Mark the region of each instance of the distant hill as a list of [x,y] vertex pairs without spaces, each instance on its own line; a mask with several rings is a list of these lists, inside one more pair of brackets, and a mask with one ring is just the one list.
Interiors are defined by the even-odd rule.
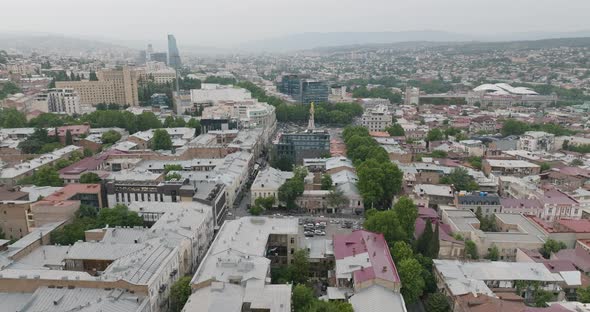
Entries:
[[240,50],[253,51],[283,52],[297,50],[307,50],[322,47],[371,44],[400,42],[417,41],[433,41],[437,42],[452,41],[468,41],[476,39],[472,36],[440,31],[405,31],[403,32],[345,32],[323,33],[305,33],[289,35],[270,39],[254,41],[243,44],[238,47]]
[[109,49],[122,50],[127,50],[128,48],[119,45],[93,40],[82,39],[52,34],[28,34],[6,33],[0,33],[0,49],[7,50],[15,50],[28,53],[35,51],[52,52],[57,52],[66,55],[77,55],[81,53],[96,50],[105,50]]
[[365,51],[388,48],[393,49],[438,48],[448,49],[451,48],[460,50],[462,53],[469,52],[478,52],[490,50],[530,50],[544,48],[573,47],[590,47],[590,36],[579,38],[562,38],[534,40],[504,41],[493,41],[489,42],[479,41],[457,42],[443,42],[421,41],[398,42],[394,43],[335,46],[310,49],[313,51],[324,53],[340,53],[354,51]]
[[283,52],[301,50],[308,50],[316,48],[343,46],[351,46],[375,44],[387,44],[407,42],[427,42],[431,43],[454,42],[502,42],[565,38],[569,38],[590,37],[590,31],[564,32],[530,32],[512,33],[488,35],[472,35],[440,31],[403,31],[401,32],[358,32],[308,33],[295,34],[274,38],[249,42],[241,45],[237,48],[244,51],[256,51]]

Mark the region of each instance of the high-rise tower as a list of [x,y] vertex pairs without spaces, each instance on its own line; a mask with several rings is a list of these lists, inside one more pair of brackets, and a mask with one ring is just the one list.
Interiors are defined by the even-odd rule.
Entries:
[[182,65],[175,37],[171,34],[169,34],[168,37],[168,65],[173,68],[175,69],[179,69],[183,66]]

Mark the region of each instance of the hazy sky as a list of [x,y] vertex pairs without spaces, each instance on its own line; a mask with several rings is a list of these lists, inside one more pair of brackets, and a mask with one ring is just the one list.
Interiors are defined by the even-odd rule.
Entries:
[[0,31],[15,31],[42,32],[144,41],[165,40],[166,33],[174,33],[180,45],[187,44],[214,46],[227,46],[241,42],[303,32],[370,31],[439,30],[465,33],[492,34],[496,32],[561,31],[590,30],[590,0],[357,0],[99,0],[19,0],[15,1],[3,0],[0,12]]

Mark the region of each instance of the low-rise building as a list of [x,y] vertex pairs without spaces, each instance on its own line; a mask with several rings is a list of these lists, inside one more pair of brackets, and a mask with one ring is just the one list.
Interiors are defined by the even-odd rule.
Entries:
[[500,198],[497,194],[490,194],[486,192],[474,192],[470,193],[462,192],[458,192],[455,197],[455,206],[459,209],[465,210],[469,210],[473,212],[481,211],[482,214],[486,216],[500,212],[502,208]]
[[484,173],[488,175],[492,173],[499,176],[504,175],[521,176],[519,177],[530,175],[536,175],[540,173],[540,166],[530,162],[522,160],[494,159],[484,159],[482,164]]
[[68,158],[73,152],[77,151],[82,152],[82,148],[76,146],[70,145],[65,147],[43,155],[31,160],[18,164],[13,167],[2,169],[0,173],[0,182],[8,186],[12,186],[16,184],[18,180],[31,175],[42,166],[55,164],[54,163],[61,159]]
[[450,186],[446,185],[424,184],[416,184],[413,189],[413,193],[420,198],[424,198],[428,199],[429,206],[434,207],[438,205],[449,205],[453,203],[455,196],[453,190]]
[[[355,311],[371,311],[370,306],[378,306],[377,311],[384,310],[402,312],[406,311],[404,300],[400,293],[401,281],[395,264],[392,259],[387,243],[383,235],[363,230],[358,230],[348,234],[334,235],[334,249],[335,265],[334,274],[334,286],[343,291],[346,297],[350,296],[349,300]],[[376,300],[370,304],[369,300]]]
[[278,191],[281,186],[289,179],[293,178],[293,172],[280,171],[271,167],[268,167],[263,170],[259,171],[254,181],[251,186],[250,190],[251,196],[250,195],[251,201],[250,203],[253,207],[257,198],[264,197],[275,197],[275,206],[278,206],[279,202],[278,197]]

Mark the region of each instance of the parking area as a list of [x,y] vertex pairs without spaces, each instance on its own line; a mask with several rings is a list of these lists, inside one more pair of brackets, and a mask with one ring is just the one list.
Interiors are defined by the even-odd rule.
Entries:
[[349,233],[353,230],[362,229],[362,219],[331,218],[321,217],[307,217],[303,216],[299,218],[299,230],[300,234],[308,238],[317,237],[331,237],[335,234],[340,234]]

